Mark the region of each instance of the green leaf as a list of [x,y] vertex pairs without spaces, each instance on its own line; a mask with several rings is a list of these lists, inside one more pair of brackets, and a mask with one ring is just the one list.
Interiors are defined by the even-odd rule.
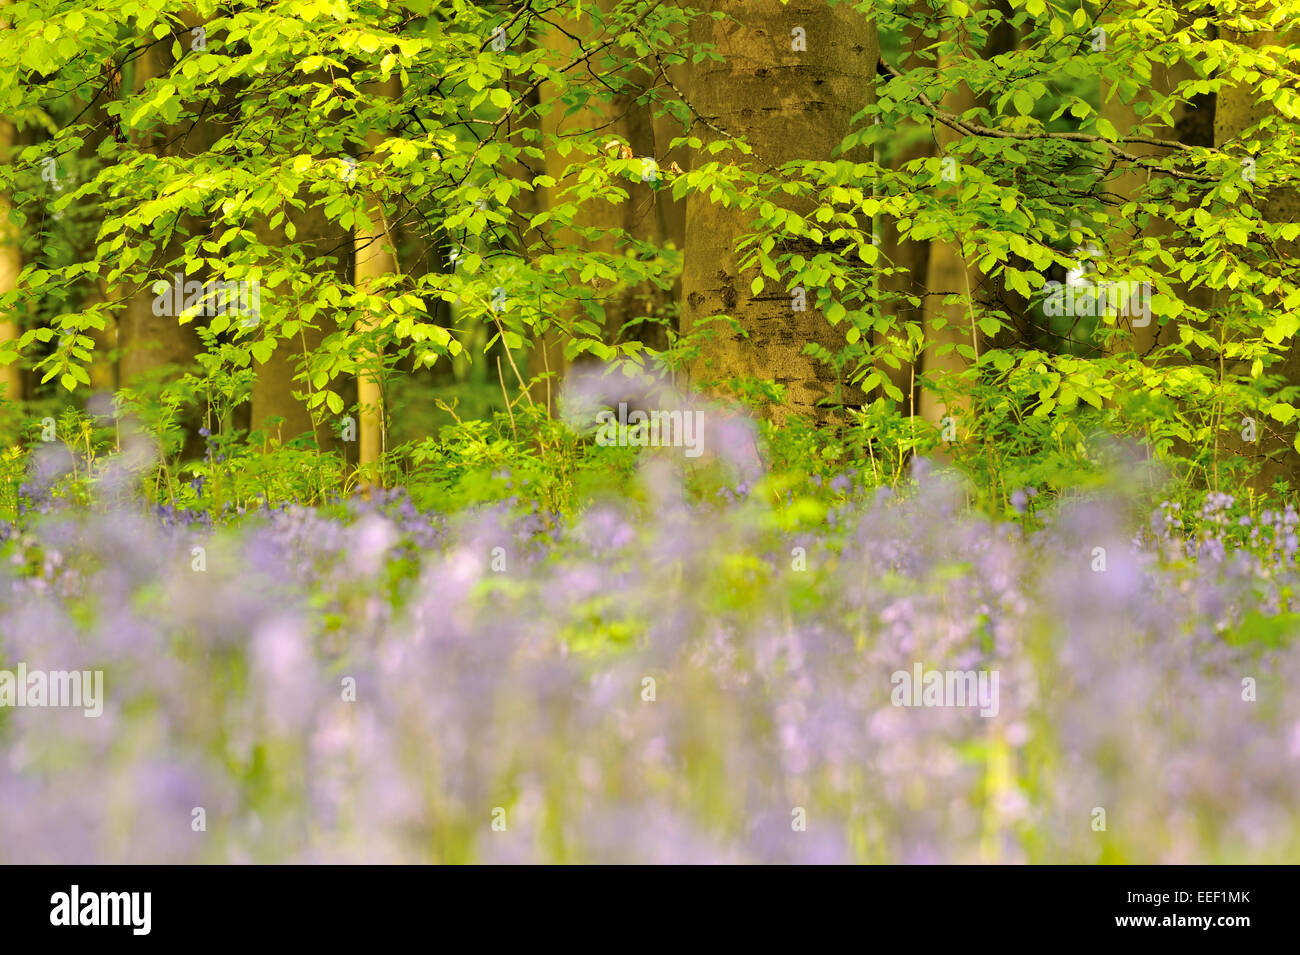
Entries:
[[1005,271],[1008,283],[1013,289],[1021,295],[1027,298],[1031,296],[1031,290],[1028,282],[1023,273],[1016,269],[1008,268]]
[[1296,408],[1288,403],[1278,402],[1271,407],[1268,412],[1271,417],[1283,424],[1287,424],[1295,418],[1298,412]]
[[1264,337],[1273,344],[1278,345],[1295,335],[1296,331],[1300,329],[1300,316],[1290,312],[1281,312],[1276,314],[1272,323],[1263,330]]

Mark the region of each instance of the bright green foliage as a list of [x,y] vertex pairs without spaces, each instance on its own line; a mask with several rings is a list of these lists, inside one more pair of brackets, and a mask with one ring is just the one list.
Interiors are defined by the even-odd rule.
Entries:
[[[0,361],[25,361],[50,388],[86,390],[94,340],[130,295],[175,272],[262,284],[262,319],[249,328],[222,316],[179,315],[198,326],[208,353],[172,390],[171,407],[193,401],[218,435],[224,434],[261,364],[310,325],[325,330],[324,342],[304,356],[297,387],[322,421],[347,413],[344,382],[377,362],[387,382],[425,369],[487,365],[475,381],[506,392],[496,409],[524,416],[527,353],[540,334],[561,336],[567,356],[675,367],[695,354],[692,340],[674,338],[667,353],[603,337],[607,304],[630,289],[671,289],[682,250],[615,229],[617,251],[600,251],[607,234],[583,215],[601,203],[642,203],[651,190],[697,194],[753,212],[753,233],[742,239],[748,291],[807,289],[809,307],[846,331],[843,352],[822,354],[868,395],[847,446],[886,481],[912,453],[945,451],[997,499],[1019,484],[1066,486],[1081,480],[1103,456],[1101,432],[1137,436],[1190,486],[1216,486],[1274,457],[1290,475],[1299,382],[1284,367],[1300,325],[1296,207],[1272,201],[1300,183],[1300,45],[1248,39],[1300,22],[1300,2],[1128,0],[1107,4],[854,3],[879,23],[885,64],[839,154],[774,170],[738,139],[704,141],[670,73],[718,54],[687,43],[691,8],[654,2],[529,4],[341,2],[19,2],[6,4],[0,48],[0,107],[28,137],[0,179],[13,199],[27,266],[0,311],[20,313],[25,331]],[[913,415],[912,400],[884,376],[928,351],[924,327],[888,316],[879,279],[892,265],[874,238],[889,218],[904,239],[955,242],[984,280],[976,289],[932,289],[928,297],[965,306],[969,343],[950,345],[969,365],[958,377],[919,373],[918,385],[969,402],[953,442]],[[645,180],[645,162],[600,128],[543,136],[541,117],[607,101],[629,91],[638,109],[676,119],[692,166]],[[343,253],[298,241],[290,211],[320,209],[346,249],[376,201],[400,239],[397,271],[364,294],[326,260]],[[1087,258],[1098,282],[1150,283],[1150,318],[1162,345],[1134,352],[1123,315],[1051,315],[1044,291]],[[1242,89],[1260,105],[1220,146],[1171,143],[1167,124],[1178,104]],[[963,134],[946,154],[895,165],[899,145],[941,123]],[[391,467],[420,467],[445,440],[472,439],[464,422],[446,439],[413,435],[389,447]],[[172,139],[201,123],[215,127],[215,143],[203,152],[138,147],[137,142]],[[954,117],[937,105],[956,84],[967,84],[982,104]],[[141,57],[159,44],[175,62],[165,74],[136,83]],[[989,33],[1010,21],[1016,49],[989,59],[979,54]],[[1119,130],[1104,115],[1104,96],[1134,104],[1138,125]],[[907,26],[921,29],[919,68],[901,68],[898,40]],[[115,89],[96,156],[89,99]],[[1242,418],[1253,418],[1267,440],[1237,456]],[[1152,81],[1152,68],[1191,71],[1167,93]],[[40,170],[51,156],[70,185],[53,193]],[[1114,192],[1118,175],[1143,170],[1136,194]],[[390,76],[401,81],[397,100],[374,92]],[[206,42],[196,47],[184,15],[202,22]],[[105,302],[87,294],[99,282],[119,292]],[[780,389],[758,382],[749,393],[779,397]],[[792,196],[813,211],[790,212]]]

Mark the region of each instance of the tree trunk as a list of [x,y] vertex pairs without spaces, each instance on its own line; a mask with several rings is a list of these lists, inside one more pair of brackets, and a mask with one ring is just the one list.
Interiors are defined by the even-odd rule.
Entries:
[[[1263,120],[1273,109],[1257,82],[1221,87],[1214,119],[1214,145],[1244,160],[1256,152],[1248,137],[1243,141],[1245,132]],[[1272,420],[1257,420],[1259,453],[1272,455],[1265,462],[1256,483],[1258,489],[1267,489],[1278,479],[1288,480],[1293,493],[1300,484],[1300,456],[1296,452],[1290,434],[1279,433]],[[1258,187],[1247,188],[1247,180],[1244,174],[1240,202],[1248,202],[1261,212],[1266,220],[1274,224],[1300,222],[1300,190],[1277,188],[1267,192]],[[1221,27],[1221,37],[1231,42],[1259,50],[1270,45],[1293,50],[1300,42],[1300,28],[1293,26],[1283,31],[1258,31],[1247,36]],[[1269,373],[1282,375],[1288,385],[1300,384],[1300,336],[1292,336],[1283,364],[1270,367]],[[1300,260],[1300,238],[1289,242],[1279,239],[1275,243],[1279,259],[1284,263]],[[1276,296],[1265,304],[1274,309],[1283,307]],[[1229,444],[1250,455],[1251,450],[1230,439]],[[1226,291],[1221,297],[1221,307],[1228,307]],[[1280,74],[1284,68],[1279,64],[1276,71]]]
[[[602,146],[613,141],[625,144],[639,159],[653,159],[657,183],[617,179],[616,186],[627,192],[627,199],[614,203],[597,196],[583,203],[574,221],[575,229],[597,229],[602,235],[590,242],[568,228],[556,230],[551,239],[557,248],[580,249],[613,256],[627,248],[622,233],[661,247],[669,242],[680,248],[684,239],[684,204],[674,201],[664,179],[665,170],[679,157],[669,155],[667,145],[674,134],[669,117],[654,117],[651,103],[637,103],[643,87],[630,85],[630,76],[601,76],[604,84],[624,84],[606,100],[594,95],[583,107],[568,115],[552,83],[542,88],[543,102],[551,96],[550,110],[539,118],[546,156],[544,172],[558,183],[542,199],[550,206],[575,177],[565,178],[566,168],[587,158],[577,151],[562,157],[554,145],[563,138],[588,139],[595,135]],[[596,278],[591,282],[593,295],[603,307],[603,342],[611,345],[623,341],[638,341],[656,348],[667,347],[667,336],[661,327],[645,323],[628,327],[630,321],[665,312],[678,290],[629,285],[611,296],[607,281]],[[530,368],[531,375],[549,371],[561,377],[565,369],[564,334],[555,329],[539,337]],[[557,51],[563,64],[582,55],[573,38],[556,29],[547,40],[547,47]],[[553,404],[559,377],[540,383],[533,393],[535,401],[547,396]],[[565,26],[573,36],[592,36],[591,18],[582,15],[579,26]],[[586,309],[576,301],[562,318],[568,323],[586,317]],[[617,6],[616,0],[599,0],[598,6],[606,15]],[[573,80],[583,75],[576,70],[567,75]],[[602,148],[603,157],[612,154]]]
[[[201,345],[192,323],[182,325],[175,315],[154,315],[154,291],[147,285],[139,290],[108,289],[108,297],[129,296],[119,318],[117,339],[120,350],[118,378],[123,385],[138,385],[165,373],[190,367]],[[215,132],[209,122],[197,121],[186,131],[182,126],[164,127],[154,134],[135,137],[135,147],[175,155],[192,155],[206,151],[215,141]],[[155,44],[136,61],[133,88],[137,93],[143,91],[149,80],[167,75],[172,65],[169,43],[164,40]],[[165,265],[182,254],[182,240],[198,226],[193,219],[183,216],[179,222],[158,222],[157,231],[170,233],[170,238],[154,257],[155,262]],[[159,268],[156,280],[170,280],[170,274]]]
[[[887,338],[906,339],[905,325],[924,323],[925,283],[928,271],[930,248],[929,241],[907,240],[900,238],[895,218],[883,215],[881,223],[881,246],[884,256],[897,271],[880,277],[880,289],[898,297],[882,306],[882,313],[892,321],[889,332],[876,332],[875,339],[876,347],[887,348]],[[903,359],[897,369],[879,359],[875,367],[904,395],[901,412],[910,415],[916,413],[915,362]],[[921,53],[926,41],[920,24],[910,22],[904,32],[899,69],[904,73],[925,65]],[[901,169],[911,162],[933,156],[935,147],[934,139],[925,128],[924,135],[902,147],[892,159],[892,168]]]
[[[382,201],[376,196],[368,203],[366,215],[373,227],[369,230],[357,229],[354,237],[355,267],[355,284],[359,292],[369,292],[376,281],[395,273],[397,268],[394,238],[388,229]],[[375,366],[372,370],[363,370],[357,377],[359,420],[359,465],[365,467],[378,464],[385,448],[385,419],[381,377],[378,366],[382,359],[382,352],[367,354],[367,361]],[[394,99],[400,98],[400,81],[393,76],[388,82],[375,84],[369,93]],[[368,144],[373,151],[384,141],[384,132],[374,131],[367,135]],[[378,320],[377,314],[362,322],[363,328],[375,328]]]
[[[329,333],[335,330],[333,309],[320,309],[289,338],[278,338],[280,321],[300,319],[292,300],[292,281],[287,279],[277,287],[263,287],[262,310],[264,323],[270,314],[276,324],[266,332],[277,334],[276,348],[264,364],[254,366],[258,374],[252,388],[250,427],[284,443],[305,434],[311,434],[318,449],[343,450],[337,437],[340,427],[323,404],[318,408],[314,419],[306,400],[311,391],[310,382],[295,380]],[[291,267],[308,274],[324,272],[330,282],[345,288],[354,276],[353,236],[327,217],[323,208],[326,197],[303,186],[297,198],[304,204],[301,210],[286,200],[283,205],[284,220],[276,231],[270,227],[270,214],[253,227],[262,244],[273,248],[290,243],[302,252],[301,264]],[[304,112],[286,115],[284,122],[310,124],[310,115]],[[344,387],[344,406],[351,403],[347,395],[352,381],[336,381],[335,388]],[[298,82],[327,82],[327,74],[319,73]],[[274,271],[278,258],[264,264],[264,274]],[[268,419],[284,419],[272,428]],[[293,239],[288,236],[288,224],[293,223]]]
[[[1145,120],[1145,134],[1155,138],[1172,139],[1191,145],[1212,146],[1215,105],[1213,95],[1176,106],[1172,113],[1173,124],[1168,126]],[[1109,352],[1131,351],[1144,356],[1154,348],[1177,341],[1176,325],[1170,322],[1161,328],[1154,318],[1148,323],[1133,325],[1132,316],[1116,318],[1124,334],[1111,341]],[[1152,218],[1143,228],[1133,221],[1140,214],[1135,208],[1133,217],[1121,214],[1121,219],[1129,224],[1130,229],[1111,244],[1108,254],[1119,257],[1125,254],[1133,241],[1145,237],[1157,238],[1168,251],[1181,232],[1170,218]],[[1144,119],[1136,114],[1135,104],[1144,98],[1140,95],[1128,104],[1104,84],[1101,91],[1101,113],[1122,136],[1129,135]],[[1153,173],[1139,166],[1127,164],[1119,175],[1107,183],[1106,190],[1126,202],[1140,202],[1143,190]],[[1166,97],[1182,82],[1196,77],[1190,65],[1181,62],[1170,68],[1152,61],[1150,90]],[[1211,307],[1212,298],[1203,287],[1196,289],[1184,287],[1179,294],[1184,301],[1205,308]],[[1138,143],[1125,144],[1126,151],[1142,157],[1167,157],[1170,149]]]
[[[94,342],[91,361],[88,369],[91,391],[112,393],[118,386],[118,317],[111,309],[113,290],[103,278],[93,279],[82,301],[82,311],[87,312],[96,306],[104,306],[101,314],[105,324],[103,329],[89,329],[85,332]],[[115,122],[108,112],[108,107],[116,97],[116,92],[109,87],[97,92],[96,98],[87,104],[89,111],[87,122],[91,130],[79,152],[83,162],[94,162],[93,169],[98,170],[99,162],[96,158],[102,145],[112,137]],[[93,235],[82,257],[88,261],[95,257]]]
[[[18,277],[23,268],[19,229],[10,220],[11,204],[8,196],[0,192],[0,294],[12,291],[16,286]],[[16,361],[9,364],[0,364],[0,398],[15,402],[23,399],[22,365]],[[8,163],[16,143],[16,132],[13,123],[0,116],[0,159]],[[0,343],[18,340],[20,332],[16,314],[0,316]]]
[[[710,124],[749,143],[763,162],[776,166],[798,160],[827,160],[850,129],[851,119],[873,96],[878,49],[875,21],[844,4],[833,6],[811,0],[720,0],[716,7],[730,16],[718,22],[701,16],[691,27],[694,40],[712,43],[726,61],[703,60],[692,68],[686,93],[692,107]],[[824,422],[829,416],[825,403],[836,399],[841,383],[835,369],[804,353],[805,344],[813,341],[836,353],[844,344],[843,330],[830,325],[810,301],[807,311],[794,311],[785,290],[769,290],[757,297],[750,294],[751,275],[741,275],[735,245],[750,228],[752,214],[712,202],[707,194],[691,193],[686,203],[686,256],[682,284],[684,333],[716,314],[732,316],[747,338],[717,323],[690,375],[698,383],[722,383],[737,377],[773,380],[786,388],[785,404],[773,411],[777,420],[796,414]],[[806,36],[806,50],[793,50],[796,27]],[[716,158],[701,149],[693,160],[697,168]],[[700,138],[714,139],[717,135],[700,125]]]
[[[294,381],[309,356],[319,348],[328,330],[323,324],[332,320],[328,310],[316,313],[311,325],[303,323],[294,337],[278,340],[275,350],[265,363],[258,366],[251,399],[251,425],[284,442],[306,433],[312,434],[318,447],[334,449],[338,443],[326,419],[327,412],[322,405],[315,421],[304,397],[310,390],[305,382]],[[305,251],[305,269],[324,268],[330,271],[338,284],[345,285],[352,272],[350,237],[341,233],[336,224],[329,221],[319,204],[321,197],[303,193],[307,206],[302,211],[285,204],[285,224],[292,222],[297,230],[293,242]],[[264,220],[255,229],[265,245],[279,245],[285,238],[272,232]],[[287,283],[279,288],[266,288],[263,303],[264,315],[267,300],[289,293]],[[284,420],[273,428],[267,421],[273,417]],[[295,391],[304,394],[303,400],[294,396]]]
[[[968,262],[960,237],[950,241],[937,238],[930,243],[925,282],[928,294],[924,302],[926,345],[922,358],[926,385],[954,388],[954,377],[969,369],[971,362],[958,348],[980,349],[981,334],[974,323],[974,298],[989,279],[974,263],[974,255]],[[937,425],[953,411],[955,417],[969,416],[972,408],[969,396],[957,396],[952,405],[933,387],[923,386],[918,397],[919,413],[923,419]],[[982,102],[968,86],[961,84],[949,89],[942,98],[942,109],[958,116]],[[988,35],[982,55],[987,58],[1012,50],[1016,43],[1016,30],[1005,20]],[[942,157],[962,136],[948,126],[935,122],[936,154]],[[960,190],[962,186],[959,174],[955,182],[942,182],[942,188]],[[1002,8],[1005,17],[1010,10],[1003,2],[991,4]],[[962,297],[950,304],[944,301],[950,294]],[[959,424],[956,432],[961,438],[963,429]]]

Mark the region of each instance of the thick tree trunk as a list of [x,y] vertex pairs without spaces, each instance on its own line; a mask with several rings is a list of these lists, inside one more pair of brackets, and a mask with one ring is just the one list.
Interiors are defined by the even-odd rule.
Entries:
[[[811,0],[722,0],[715,6],[730,16],[722,21],[699,17],[692,28],[695,40],[713,43],[725,61],[704,60],[693,67],[686,94],[694,109],[710,124],[751,144],[760,160],[775,166],[798,160],[826,160],[850,129],[850,120],[873,96],[878,47],[875,22],[845,3],[833,6]],[[713,316],[730,315],[748,337],[742,337],[718,324],[690,375],[696,383],[718,383],[739,377],[773,380],[787,389],[785,403],[773,413],[778,420],[792,414],[827,420],[826,402],[840,401],[841,384],[835,370],[803,352],[806,343],[815,342],[834,352],[843,347],[843,329],[831,326],[812,306],[812,289],[807,311],[794,311],[783,289],[768,288],[757,297],[750,294],[751,274],[742,275],[734,245],[750,228],[751,214],[710,201],[708,194],[690,194],[686,210],[686,255],[682,286],[684,333]],[[697,168],[717,158],[702,149],[693,160]],[[802,28],[806,50],[792,49],[796,28]],[[700,123],[697,135],[710,140],[717,136]]]
[[[120,350],[118,378],[123,385],[136,385],[155,377],[165,369],[171,371],[190,367],[201,344],[192,323],[180,324],[175,315],[154,315],[155,294],[149,285],[130,293],[117,324],[117,339]],[[193,155],[209,149],[216,137],[211,123],[200,121],[189,127],[167,127],[150,136],[137,137],[135,143],[138,148],[178,155]],[[167,75],[172,65],[169,42],[164,41],[155,44],[136,61],[133,88],[140,93],[151,79]],[[154,262],[167,263],[181,254],[183,237],[198,225],[194,221],[183,217],[181,222],[158,223],[158,232],[171,232],[171,238],[155,257]],[[108,296],[114,298],[128,293],[123,289],[108,289]],[[165,280],[171,277],[159,268],[156,279]]]
[[[1166,126],[1137,115],[1136,103],[1147,99],[1141,94],[1127,104],[1103,83],[1101,113],[1122,136],[1130,134],[1141,123],[1145,122],[1146,136],[1175,140],[1191,145],[1212,146],[1215,105],[1213,96],[1176,106],[1172,114],[1173,124]],[[1144,325],[1140,317],[1135,325],[1132,316],[1118,316],[1117,321],[1124,334],[1113,339],[1108,350],[1112,354],[1124,351],[1145,355],[1155,347],[1177,341],[1176,327],[1172,322],[1162,329],[1153,318]],[[1142,227],[1135,221],[1139,213],[1135,208],[1133,217],[1125,216],[1129,228],[1106,252],[1117,257],[1124,255],[1133,241],[1146,237],[1157,238],[1167,250],[1180,232],[1170,218],[1153,218]],[[1106,190],[1126,202],[1139,202],[1152,172],[1129,163],[1119,175],[1107,183]],[[1166,97],[1183,81],[1194,78],[1193,68],[1183,62],[1169,68],[1153,61],[1150,90]],[[1184,287],[1179,296],[1189,303],[1208,308],[1212,298],[1205,290]],[[1168,156],[1168,148],[1135,143],[1124,146],[1128,152],[1145,157]]]
[[[88,371],[91,389],[97,392],[114,392],[118,386],[118,316],[107,308],[101,314],[106,325],[101,329],[89,329],[86,333],[94,342],[91,362]],[[88,125],[92,128],[80,152],[82,161],[94,162],[102,145],[113,136],[114,122],[107,109],[117,95],[111,88],[98,91],[95,99],[89,103]],[[102,279],[93,280],[82,303],[82,311],[90,311],[93,306],[111,302],[113,289]],[[94,256],[93,236],[92,241],[83,254],[88,259]],[[98,162],[91,169],[98,169]]]
[[[615,185],[627,192],[627,199],[615,202],[596,197],[584,203],[575,220],[574,228],[599,230],[601,236],[590,242],[569,229],[558,230],[552,238],[557,247],[580,248],[613,256],[626,249],[621,233],[661,246],[670,243],[680,248],[684,240],[684,203],[674,202],[663,178],[670,163],[681,159],[666,148],[674,133],[669,117],[654,117],[651,104],[636,102],[644,88],[630,85],[604,99],[593,97],[585,106],[570,114],[550,83],[542,88],[542,99],[554,98],[540,123],[546,155],[544,172],[558,183],[542,200],[552,205],[563,190],[572,185],[574,176],[565,178],[565,168],[586,158],[576,151],[562,157],[554,144],[567,137],[588,138],[595,133],[602,145],[614,141],[625,144],[638,159],[654,159],[657,183],[619,179]],[[596,278],[589,293],[603,303],[603,342],[638,341],[659,349],[668,345],[664,329],[648,323],[627,327],[635,319],[664,313],[680,289],[662,290],[646,286],[629,286],[611,295],[604,280]],[[567,364],[564,354],[565,335],[554,330],[539,337],[530,362],[530,375],[551,371],[556,377],[535,387],[534,400],[555,399],[558,381]],[[558,52],[563,63],[582,55],[572,37],[554,29],[546,44]],[[565,25],[568,35],[591,36],[591,19],[583,15],[580,26]],[[584,307],[576,301],[562,318],[570,322],[587,316]],[[604,84],[631,83],[630,77],[601,77]],[[612,0],[599,0],[599,8],[607,14],[618,5]],[[577,85],[584,75],[575,70],[568,75]],[[639,73],[635,82],[654,82]]]
[[[252,388],[250,427],[284,443],[309,433],[319,449],[346,450],[339,442],[339,419],[321,405],[313,413],[306,400],[312,391],[309,382],[298,378],[327,335],[337,329],[333,310],[321,309],[288,338],[277,338],[275,350],[264,364],[254,366],[258,374]],[[320,192],[312,192],[304,185],[297,197],[304,207],[300,209],[284,201],[284,220],[277,229],[271,229],[269,216],[256,222],[254,229],[261,243],[269,247],[282,247],[288,242],[301,252],[300,264],[292,267],[302,274],[324,273],[329,282],[346,287],[354,276],[353,236],[327,217],[322,206],[327,200]],[[292,281],[287,278],[281,285],[263,287],[263,323],[270,315],[285,320],[299,320],[292,297]],[[351,379],[339,379],[332,387],[342,389],[345,406],[351,403]],[[286,116],[286,123],[311,122],[305,113]],[[328,82],[328,74],[318,73],[309,78],[318,82]],[[263,273],[273,272],[275,266],[268,260]],[[294,235],[289,239],[288,226],[292,222]],[[269,419],[283,419],[272,427]]]
[[[305,433],[313,434],[318,447],[331,449],[337,446],[324,406],[318,409],[315,421],[305,399],[310,390],[307,383],[295,380],[311,354],[319,348],[329,329],[324,324],[333,320],[329,312],[319,312],[310,325],[303,323],[294,337],[280,340],[266,363],[258,366],[251,399],[251,425],[254,430],[263,430],[271,437],[286,442]],[[285,223],[292,222],[296,230],[293,242],[303,249],[308,269],[323,268],[331,272],[336,282],[344,285],[352,275],[351,239],[327,218],[319,204],[321,197],[303,194],[308,207],[301,210],[285,205]],[[255,230],[265,245],[275,245],[284,241],[284,236],[272,233],[266,222],[260,222]],[[289,294],[285,287],[265,289],[263,305],[265,311],[266,299]],[[268,419],[284,419],[272,428]]]
[[[1258,83],[1245,83],[1235,86],[1226,86],[1219,92],[1214,121],[1215,146],[1245,160],[1254,152],[1249,141],[1241,141],[1244,133],[1267,117],[1272,108]],[[1258,453],[1272,455],[1264,464],[1256,484],[1259,489],[1268,489],[1277,478],[1289,480],[1293,493],[1300,484],[1300,456],[1296,452],[1290,434],[1279,433],[1275,422],[1260,419],[1257,423]],[[1256,186],[1246,192],[1247,180],[1243,174],[1242,201],[1248,201],[1273,224],[1300,222],[1300,190],[1280,188],[1266,192]],[[1300,42],[1300,27],[1292,26],[1284,31],[1258,31],[1247,36],[1223,29],[1220,35],[1234,43],[1250,46],[1257,50],[1272,46],[1294,49]],[[1281,373],[1289,385],[1300,384],[1300,335],[1291,339],[1288,353],[1283,363],[1270,369],[1271,374]],[[1275,243],[1279,257],[1284,263],[1300,260],[1300,239],[1287,242],[1279,240]],[[1249,455],[1253,449],[1230,440],[1229,444]],[[1266,305],[1274,308],[1281,307],[1275,298]],[[1227,307],[1225,292],[1221,306]]]

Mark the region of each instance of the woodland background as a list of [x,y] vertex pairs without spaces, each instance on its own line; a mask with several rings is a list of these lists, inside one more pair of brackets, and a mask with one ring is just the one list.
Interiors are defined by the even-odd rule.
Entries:
[[[1300,600],[1299,417],[1300,3],[1295,0],[845,0],[557,0],[516,2],[0,0],[0,862],[127,862],[1238,862],[1300,859]],[[704,454],[601,442],[597,415],[616,406],[701,413]],[[894,702],[890,675],[915,669],[1001,674],[998,713]],[[12,704],[2,682],[17,667],[104,673],[103,714]],[[1147,287],[1149,315],[1059,313],[1051,288]],[[258,291],[255,315],[185,290]],[[157,297],[179,280],[181,304]]]
[[[572,366],[594,360],[747,401],[764,419],[816,423],[813,441],[839,461],[866,458],[881,482],[896,480],[913,454],[939,454],[972,476],[991,504],[1023,485],[1070,488],[1096,469],[1098,434],[1132,437],[1187,489],[1266,489],[1295,471],[1297,284],[1295,12],[1288,3],[928,4],[772,3],[691,8],[675,3],[116,5],[5,3],[2,329],[8,444],[37,440],[48,415],[70,443],[105,447],[106,432],[75,420],[90,393],[111,393],[158,441],[172,473],[205,473],[203,427],[231,465],[264,469],[272,500],[313,494],[290,479],[308,451],[322,489],[450,481],[431,464],[454,444],[492,436],[527,449]],[[260,322],[153,314],[154,284],[179,273],[191,281],[259,282]],[[1067,279],[1151,283],[1151,318],[1044,315],[1044,282]]]

